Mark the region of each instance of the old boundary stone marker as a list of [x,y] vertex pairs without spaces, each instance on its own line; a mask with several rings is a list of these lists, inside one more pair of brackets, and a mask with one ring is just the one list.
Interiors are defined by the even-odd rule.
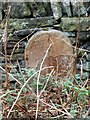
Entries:
[[[46,58],[44,62],[43,67],[50,66],[54,66],[55,74],[57,74],[57,73],[62,76],[71,75],[73,71],[73,49],[71,45],[71,43],[68,37],[66,36],[61,32],[57,30],[51,30],[49,31],[40,31],[34,34],[29,40],[27,45],[25,49],[25,57],[26,67],[29,68],[34,68],[39,70],[40,66],[41,63],[46,53],[46,51],[50,45],[52,43],[53,43],[49,50]],[[46,73],[50,73],[51,69],[51,68],[45,71],[43,72]]]

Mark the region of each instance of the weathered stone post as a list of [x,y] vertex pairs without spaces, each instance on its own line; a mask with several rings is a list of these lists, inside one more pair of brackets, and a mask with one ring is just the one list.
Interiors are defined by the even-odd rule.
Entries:
[[[32,36],[29,40],[27,45],[25,49],[25,55],[26,67],[29,68],[34,68],[38,70],[39,70],[40,66],[41,63],[45,55],[46,51],[51,43],[53,43],[53,44],[48,52],[48,54],[44,62],[43,67],[52,66],[54,66],[55,74],[57,74],[57,73],[62,76],[71,75],[73,71],[73,51],[69,38],[62,33],[62,32],[55,30],[51,30],[49,31],[42,31],[38,32]],[[45,71],[44,74],[49,73],[50,73],[51,69],[49,69]]]

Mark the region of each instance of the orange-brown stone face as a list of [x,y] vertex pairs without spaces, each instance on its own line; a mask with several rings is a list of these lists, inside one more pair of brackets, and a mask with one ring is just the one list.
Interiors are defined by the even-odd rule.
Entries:
[[[71,74],[73,70],[73,51],[69,38],[65,36],[62,32],[55,30],[51,30],[49,31],[42,31],[38,32],[32,36],[29,40],[25,50],[25,54],[26,66],[28,68],[35,68],[39,69],[40,67],[40,65],[43,59],[50,44],[52,44],[52,45],[48,51],[48,53],[43,65],[43,67],[50,66],[54,66],[55,73],[58,73],[62,75],[65,75],[70,71],[69,75],[70,74]],[[51,71],[51,69],[49,69],[44,72],[45,73],[47,73]]]

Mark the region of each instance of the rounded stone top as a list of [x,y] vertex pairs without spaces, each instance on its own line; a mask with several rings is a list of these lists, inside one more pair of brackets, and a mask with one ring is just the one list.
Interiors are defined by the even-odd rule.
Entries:
[[42,61],[48,48],[50,45],[51,44],[52,44],[49,50],[46,58],[44,62],[43,67],[48,66],[54,66],[55,70],[57,69],[57,66],[60,67],[58,71],[58,72],[62,72],[60,71],[67,68],[66,67],[70,64],[68,63],[71,63],[73,54],[73,49],[71,45],[71,43],[68,37],[61,32],[62,31],[54,30],[51,30],[47,31],[40,31],[34,34],[29,40],[27,44],[25,49],[25,53],[26,67],[29,68],[38,68],[39,70],[40,64]]

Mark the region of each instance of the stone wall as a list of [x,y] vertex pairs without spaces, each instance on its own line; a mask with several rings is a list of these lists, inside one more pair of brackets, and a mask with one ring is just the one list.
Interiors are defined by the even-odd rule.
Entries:
[[[75,45],[76,41],[77,33],[78,29],[79,17],[77,16],[80,16],[80,48],[86,49],[90,51],[90,15],[90,1],[82,3],[69,3],[62,1],[61,3],[55,2],[33,2],[27,3],[29,2],[23,3],[19,3],[13,2],[8,4],[11,6],[10,17],[9,21],[8,22],[8,44],[7,48],[8,56],[9,61],[11,57],[11,63],[15,64],[15,67],[17,67],[15,63],[17,62],[17,59],[20,63],[21,67],[24,67],[24,50],[27,43],[27,40],[36,32],[40,30],[45,30],[54,29],[59,30],[63,32],[69,37],[72,43],[72,45]],[[4,53],[3,43],[2,38],[5,25],[5,12],[7,7],[7,3],[1,3],[0,6],[0,45],[2,42],[2,53]],[[86,53],[83,58],[83,52],[79,52],[79,57],[78,61],[77,68],[80,69],[80,59],[82,56],[82,60],[84,67],[83,66],[85,73],[89,73],[90,71],[90,52],[86,52]],[[20,41],[20,40],[25,37],[27,37],[25,39],[21,41],[14,51],[12,57],[11,55],[14,47],[16,43]],[[4,68],[4,56],[0,65],[2,65]]]

